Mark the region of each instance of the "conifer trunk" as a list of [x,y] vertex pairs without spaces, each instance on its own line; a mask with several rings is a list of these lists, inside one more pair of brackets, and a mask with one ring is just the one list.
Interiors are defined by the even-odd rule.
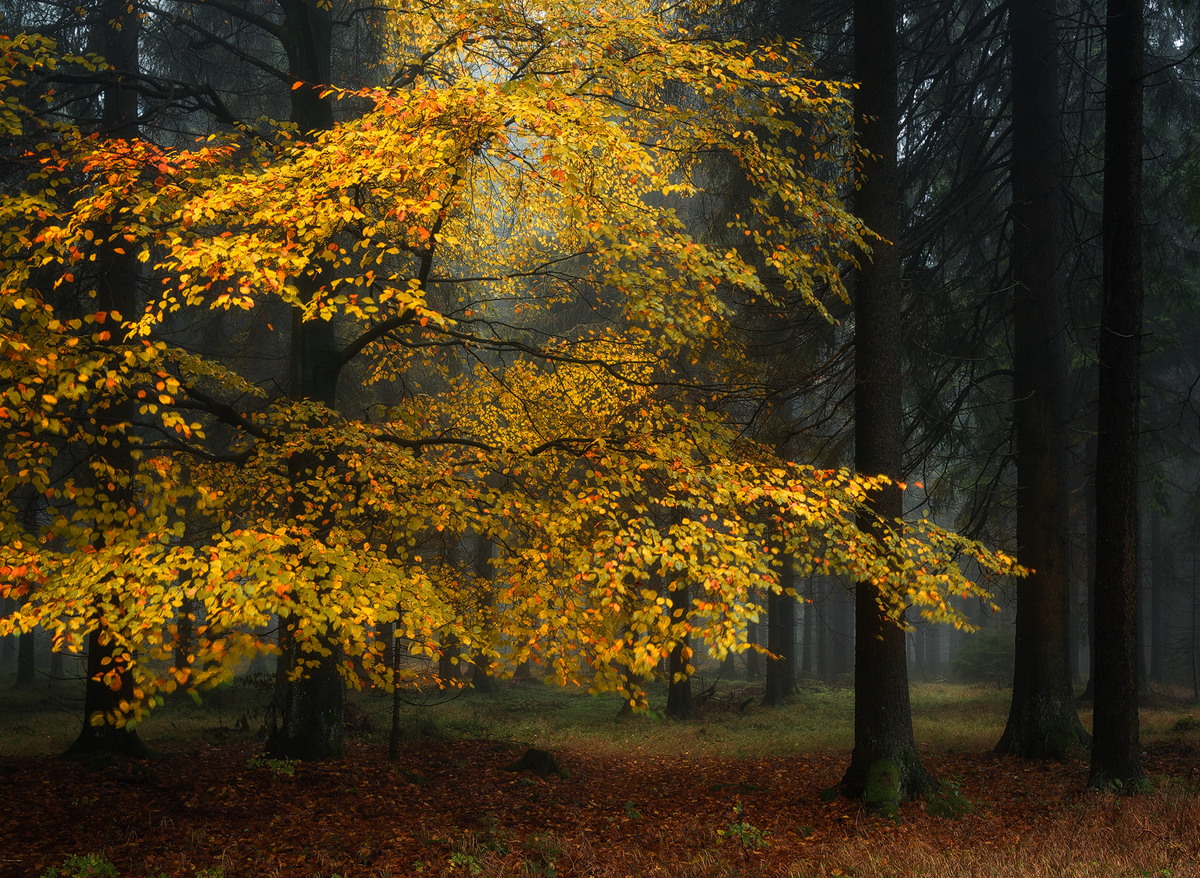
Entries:
[[1061,274],[1061,147],[1058,86],[1057,13],[1054,0],[1012,0],[1009,13],[1013,64],[1012,82],[1013,142],[1010,163],[1013,232],[1011,249],[1013,337],[1014,412],[1016,443],[1018,560],[1034,572],[1017,582],[1016,646],[1012,697],[1006,728],[995,750],[1027,758],[1065,758],[1089,739],[1077,717],[1071,680],[1065,402],[1066,364],[1065,354],[1066,310]]
[[[319,644],[329,655],[304,654],[304,659],[317,659],[317,667],[309,667],[299,676],[293,673],[300,654],[284,620],[281,625],[281,672],[277,678],[275,701],[276,725],[266,744],[273,755],[311,761],[342,757],[344,750],[344,711],[345,687],[338,670],[340,650],[337,644],[323,638]],[[329,10],[316,0],[279,0],[284,15],[283,48],[288,58],[290,72],[301,85],[290,90],[292,119],[303,136],[330,129],[335,125],[331,100],[321,90],[329,84],[332,20]],[[311,400],[332,409],[336,403],[340,364],[335,327],[328,319],[302,319],[299,308],[293,314],[291,348],[291,396],[296,401]],[[304,484],[324,462],[321,454],[301,454],[292,462],[296,484]],[[322,284],[321,278],[307,275],[294,278],[301,297],[307,300]]]
[[1103,299],[1099,340],[1098,428],[1096,470],[1096,524],[1094,684],[1094,718],[1090,786],[1134,793],[1146,783],[1140,759],[1137,608],[1140,368],[1143,301],[1141,239],[1142,114],[1144,15],[1142,0],[1109,0],[1106,25],[1107,61],[1103,229]]
[[[898,238],[897,142],[898,130],[896,83],[898,56],[895,0],[856,0],[854,8],[855,66],[859,85],[854,103],[860,142],[873,158],[864,161],[864,173],[856,199],[856,212],[884,241],[875,242],[871,260],[858,272],[855,293],[855,465],[860,472],[900,478],[902,465],[901,296],[899,255],[891,242]],[[850,796],[863,798],[869,809],[891,812],[899,801],[923,796],[933,785],[919,758],[913,736],[908,681],[905,633],[881,608],[875,584],[860,581],[855,588],[855,743],[842,788]],[[899,518],[903,512],[901,491],[894,485],[875,492],[869,500],[875,512],[883,518]],[[873,517],[859,521],[864,528],[873,528]]]

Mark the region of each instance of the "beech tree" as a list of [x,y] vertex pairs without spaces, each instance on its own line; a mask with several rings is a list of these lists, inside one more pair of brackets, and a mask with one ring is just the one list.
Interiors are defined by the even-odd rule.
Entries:
[[[224,680],[239,657],[278,648],[261,636],[272,617],[284,620],[285,675],[296,687],[271,746],[290,757],[321,758],[340,752],[341,685],[426,683],[445,643],[496,671],[535,659],[558,678],[645,699],[636,683],[674,652],[678,669],[697,641],[719,656],[745,647],[745,628],[761,614],[752,594],[780,591],[779,557],[794,559],[797,574],[838,573],[869,584],[881,617],[897,618],[914,603],[932,618],[960,622],[949,596],[980,593],[954,560],[964,552],[988,570],[1016,571],[1014,560],[924,522],[881,521],[866,499],[891,484],[887,476],[800,467],[751,442],[711,406],[714,384],[689,381],[687,363],[738,364],[728,295],[769,300],[780,290],[818,305],[816,289],[841,290],[841,272],[869,234],[837,198],[854,160],[845,87],[797,68],[795,47],[753,49],[686,30],[637,0],[596,7],[560,0],[524,10],[451,1],[417,10],[398,5],[387,20],[392,71],[375,87],[337,88],[317,59],[293,85],[293,121],[268,138],[240,130],[181,148],[135,136],[97,140],[61,124],[33,138],[24,185],[3,197],[2,437],[5,444],[2,595],[25,598],[0,635],[42,625],[67,649],[94,633],[111,654],[101,678],[112,685],[130,674],[135,686],[91,722],[116,727],[149,709],[166,691]],[[757,256],[689,234],[678,206],[702,194],[692,172],[699,155],[720,152],[763,193],[731,225]],[[218,319],[241,321],[265,347],[291,349],[289,373],[258,377],[229,355],[182,343],[179,324]],[[107,304],[87,268],[106,249],[134,255],[151,290],[130,313]],[[56,450],[65,438],[127,449],[128,468],[105,468],[106,492],[63,470]],[[15,80],[63,62],[45,38],[6,38],[2,76]],[[476,576],[432,547],[474,536],[495,544],[492,577]],[[51,512],[33,527],[10,499],[30,484]],[[290,24],[320,24],[320,4],[281,3]],[[187,662],[174,658],[180,612],[195,613]],[[5,131],[21,137],[32,118],[21,105],[5,105]],[[61,314],[53,291],[63,288],[91,307]],[[133,500],[115,510],[116,488]]]

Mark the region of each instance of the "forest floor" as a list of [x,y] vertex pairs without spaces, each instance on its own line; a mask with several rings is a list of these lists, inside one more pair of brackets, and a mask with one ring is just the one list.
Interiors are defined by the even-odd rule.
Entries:
[[[48,755],[45,727],[27,702],[15,712],[5,700],[0,741],[11,746],[0,759],[0,876],[86,875],[83,857],[115,865],[112,875],[220,878],[414,876],[654,876],[812,876],[1104,876],[1200,877],[1200,727],[1183,704],[1149,713],[1145,766],[1157,789],[1148,795],[1120,796],[1087,791],[1087,762],[1040,763],[993,756],[981,742],[999,734],[1004,694],[944,686],[916,702],[925,765],[944,785],[931,803],[910,803],[894,820],[865,815],[858,803],[831,795],[849,759],[845,728],[848,694],[834,691],[803,694],[788,708],[715,713],[684,724],[644,718],[614,720],[611,702],[526,686],[414,713],[398,761],[388,761],[386,742],[366,721],[342,761],[314,764],[263,760],[253,727],[226,707],[177,705],[157,735],[143,732],[157,753],[147,760],[74,760]],[[551,748],[565,773],[545,776],[509,769],[530,744]],[[36,746],[10,745],[22,736]]]

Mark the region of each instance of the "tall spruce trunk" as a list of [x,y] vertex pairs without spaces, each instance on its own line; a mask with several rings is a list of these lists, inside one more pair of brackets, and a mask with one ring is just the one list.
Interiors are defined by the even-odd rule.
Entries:
[[[101,604],[92,609],[95,627],[88,635],[82,730],[66,752],[73,754],[101,752],[140,757],[148,753],[136,730],[119,719],[125,712],[122,705],[135,701],[132,673],[114,648],[107,630],[109,608]],[[140,70],[139,50],[140,16],[126,0],[104,0],[92,27],[93,46],[120,75],[111,78],[101,91],[100,137],[131,138],[138,136],[138,97],[124,83]],[[118,312],[127,317],[137,313],[136,287],[139,267],[133,254],[121,252],[114,247],[97,257],[98,278],[96,304],[100,310]],[[128,442],[107,444],[104,453],[106,464],[119,472],[131,472]],[[118,484],[116,491],[123,496],[114,498],[120,509],[131,506],[130,488]],[[120,421],[134,418],[133,406],[124,403],[116,409]],[[119,672],[115,685],[109,685],[102,677],[113,669]]]
[[1098,428],[1096,470],[1096,524],[1094,684],[1094,717],[1090,786],[1134,792],[1146,785],[1140,758],[1137,621],[1139,524],[1138,517],[1140,366],[1143,325],[1141,227],[1142,106],[1144,45],[1144,12],[1142,0],[1108,0],[1106,27],[1107,57],[1103,221],[1103,298],[1099,339]]
[[[856,212],[870,228],[887,240],[875,243],[871,260],[858,273],[855,294],[855,465],[860,472],[900,478],[902,465],[901,296],[899,256],[893,244],[899,233],[897,175],[898,116],[896,90],[898,55],[895,0],[856,0],[854,7],[855,67],[859,84],[854,103],[860,142],[872,158],[864,161],[864,173],[856,199]],[[920,760],[913,736],[904,631],[883,612],[875,585],[861,581],[855,588],[855,742],[850,764],[842,782],[846,794],[863,799],[870,810],[893,812],[898,802],[921,796],[933,785]],[[875,512],[886,518],[899,518],[903,512],[901,491],[894,485],[876,492],[869,500]],[[872,520],[866,517],[860,524],[872,528]]]
[[[305,654],[302,658],[319,661],[298,676],[293,672],[301,655],[291,634],[291,621],[282,619],[280,629],[282,652],[274,702],[275,722],[265,748],[274,755],[310,761],[342,757],[344,750],[344,709],[345,687],[339,672],[340,649],[337,644],[323,638],[319,644],[329,655]],[[301,85],[291,90],[291,113],[302,137],[334,127],[331,98],[322,95],[322,87],[329,84],[332,24],[331,12],[316,0],[279,0],[285,18],[281,37],[291,73]],[[334,324],[322,319],[303,320],[298,308],[293,314],[291,345],[291,394],[294,401],[311,400],[332,409],[336,403],[340,358]],[[299,485],[307,481],[326,462],[321,454],[300,454],[292,461],[293,477]],[[312,296],[321,284],[321,277],[304,276],[294,279],[302,297]]]
[[1011,244],[1014,404],[1016,445],[1018,561],[1034,571],[1017,584],[1016,643],[1012,698],[1006,728],[995,750],[1027,758],[1064,758],[1089,741],[1075,710],[1070,661],[1070,594],[1066,467],[1066,306],[1061,274],[1061,142],[1059,108],[1057,14],[1055,0],[1012,0],[1009,5],[1012,58],[1013,143],[1010,161],[1012,236]]

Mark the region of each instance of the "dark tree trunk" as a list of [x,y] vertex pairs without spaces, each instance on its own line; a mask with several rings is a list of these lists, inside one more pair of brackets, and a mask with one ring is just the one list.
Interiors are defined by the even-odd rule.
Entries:
[[334,126],[333,106],[328,96],[323,95],[323,91],[330,83],[333,23],[328,4],[318,0],[278,0],[284,14],[283,49],[288,59],[288,70],[302,85],[290,91],[292,119],[305,135],[330,129]]
[[[72,754],[106,752],[129,756],[144,756],[147,751],[136,730],[123,724],[130,705],[135,701],[133,679],[128,667],[129,657],[117,654],[103,628],[108,608],[102,605],[93,608],[96,628],[88,634],[87,673],[84,696],[84,724],[80,734],[67,752]],[[91,35],[94,47],[120,75],[113,77],[101,90],[100,134],[105,137],[130,138],[138,136],[138,95],[124,85],[125,77],[139,72],[140,14],[124,0],[104,0]],[[97,305],[100,309],[130,315],[137,313],[138,264],[133,254],[112,249],[98,257]],[[118,450],[113,442],[104,449],[105,462],[117,472],[130,473],[132,466],[125,442]],[[129,488],[116,486],[118,508],[130,507]],[[133,420],[132,406],[125,406],[123,420]],[[104,678],[115,670],[117,678]]]
[[[0,638],[0,669],[7,668],[12,661],[16,653],[16,647],[17,637],[11,635]],[[0,600],[0,612],[7,616],[13,612],[19,606],[16,599],[4,598]]]
[[1189,627],[1190,635],[1190,671],[1192,691],[1192,701],[1200,704],[1200,592],[1197,588],[1195,572],[1197,563],[1193,559],[1193,576],[1190,600],[1190,623]]
[[[399,757],[403,735],[402,714],[403,702],[401,696],[402,687],[401,652],[395,643],[393,638],[393,646],[389,654],[389,668],[392,688],[390,701],[391,703],[388,748],[388,757],[390,761],[396,761]],[[392,628],[394,635],[394,626],[388,626]]]
[[97,629],[89,634],[87,656],[87,677],[85,685],[84,712],[85,721],[79,735],[66,751],[70,755],[105,753],[134,757],[143,757],[149,752],[134,728],[116,720],[123,714],[122,703],[134,703],[132,675],[127,672],[119,674],[119,685],[115,688],[109,685],[104,675],[111,670],[114,652]]
[[[1095,562],[1096,518],[1096,501],[1094,481],[1089,480],[1085,487],[1086,494],[1085,505],[1085,535],[1084,540],[1086,605],[1087,621],[1086,630],[1087,652],[1087,679],[1078,700],[1082,704],[1089,704],[1093,701],[1095,672],[1096,617]],[[1094,436],[1088,440],[1085,458],[1090,461],[1096,460],[1096,445]]]
[[1059,51],[1055,0],[1012,0],[1009,5],[1012,57],[1013,146],[1010,159],[1012,235],[1014,417],[1016,438],[1018,560],[1034,572],[1018,581],[1015,662],[1011,704],[1006,728],[995,750],[1027,758],[1063,758],[1089,740],[1077,717],[1070,674],[1070,588],[1066,473],[1065,360],[1066,309],[1061,276],[1061,143],[1057,76]]
[[689,719],[693,715],[694,705],[691,677],[688,671],[689,663],[685,655],[687,648],[686,642],[675,645],[669,655],[668,664],[668,689],[665,715],[677,719]]
[[460,645],[456,638],[450,635],[440,644],[440,653],[438,659],[438,673],[440,685],[447,689],[460,679],[460,663],[462,652]]
[[[668,658],[668,685],[666,715],[676,719],[687,719],[692,716],[694,707],[693,692],[691,682],[690,647],[686,638],[673,646]],[[688,589],[685,587],[670,591],[669,596],[672,612],[685,611],[690,602]]]
[[[34,631],[26,631],[14,638],[5,638],[6,646],[10,647],[15,638],[16,644],[16,675],[15,688],[22,689],[32,688],[36,681],[36,635]],[[4,604],[14,612],[20,607],[20,601],[16,599],[5,599]]]
[[862,798],[870,809],[886,812],[893,810],[898,802],[922,796],[932,788],[932,781],[921,763],[913,735],[909,694],[904,631],[880,610],[874,589],[859,586],[856,606],[857,616],[855,686],[855,741],[850,765],[842,781],[844,791],[850,796]]
[[378,636],[383,644],[383,650],[381,661],[384,667],[390,670],[394,668],[396,656],[396,626],[394,622],[387,622],[380,625],[378,631]]
[[1166,634],[1165,606],[1167,591],[1172,578],[1171,573],[1172,567],[1162,533],[1162,513],[1155,502],[1150,511],[1150,529],[1151,549],[1149,586],[1147,594],[1149,630],[1147,682],[1159,685],[1165,684]]
[[[485,612],[490,614],[494,605],[494,584],[493,580],[494,568],[491,563],[494,545],[487,537],[482,536],[477,539],[475,551],[472,557],[474,570],[480,584],[479,604]],[[473,690],[482,693],[491,693],[497,691],[497,683],[490,670],[490,660],[485,656],[476,654],[472,659],[472,672],[471,685]]]
[[[267,742],[267,750],[275,755],[312,761],[342,756],[344,749],[344,710],[345,688],[338,669],[341,651],[336,643],[322,643],[330,655],[303,654],[305,659],[319,661],[298,677],[292,671],[301,654],[290,641],[284,645],[275,698],[277,725]],[[305,135],[330,129],[334,123],[332,102],[321,93],[329,79],[332,24],[331,12],[318,0],[279,0],[285,19],[281,37],[291,73],[302,86],[290,90],[292,120]],[[334,408],[341,365],[335,329],[331,321],[319,319],[302,320],[299,308],[293,312],[291,354],[291,393],[294,400],[312,400]],[[306,482],[312,469],[325,463],[320,455],[305,455],[293,462],[297,484]],[[302,276],[294,279],[302,297],[307,298],[322,284],[319,277]]]
[[191,669],[193,654],[195,646],[195,612],[197,608],[197,603],[195,599],[186,598],[182,601],[177,615],[176,630],[174,645],[173,665],[178,670]]
[[813,577],[808,577],[805,581],[803,611],[802,636],[799,674],[804,678],[812,678],[815,674],[814,664],[813,645],[815,634],[815,585]]
[[[274,726],[270,731],[265,748],[271,756],[312,761],[341,757],[344,752],[344,696],[345,686],[335,659],[327,658],[305,669],[304,676],[294,680],[288,679],[288,670],[295,667],[298,659],[310,655],[300,651],[293,636],[280,637],[283,645],[274,703]],[[337,656],[337,644],[323,644]]]
[[827,586],[824,623],[822,630],[825,635],[822,665],[824,678],[832,682],[842,681],[853,668],[855,651],[854,644],[855,633],[854,595],[847,593],[840,583],[832,582]]
[[830,643],[831,635],[828,614],[828,607],[829,593],[828,588],[822,586],[820,595],[821,607],[813,623],[817,626],[816,639],[816,656],[815,667],[818,678],[827,682],[832,679],[830,660]]
[[785,591],[779,594],[772,592],[768,597],[768,640],[767,647],[772,655],[766,662],[766,686],[763,702],[765,706],[778,706],[794,694],[796,673],[795,648],[795,620],[796,598],[793,593],[795,576],[793,566],[788,558],[781,573],[781,581]]
[[34,632],[30,631],[19,634],[17,649],[17,670],[15,688],[30,688],[35,685],[36,677],[35,654],[36,641]]
[[478,693],[487,694],[496,692],[498,687],[497,682],[490,672],[486,659],[478,657],[473,659],[472,666],[471,688]]
[[1103,228],[1103,299],[1099,339],[1098,432],[1096,470],[1096,617],[1094,653],[1094,718],[1090,786],[1134,792],[1146,784],[1140,758],[1137,625],[1138,513],[1140,368],[1143,302],[1141,241],[1142,96],[1144,17],[1142,0],[1109,0],[1106,24],[1107,53]]
[[[749,649],[745,652],[746,662],[746,679],[751,682],[756,681],[761,674],[761,658],[759,652],[754,649]],[[747,643],[752,644],[758,644],[758,623],[747,622]]]
[[[897,145],[898,127],[896,84],[898,57],[895,0],[856,0],[854,7],[855,70],[859,81],[855,110],[861,144],[873,158],[866,161],[856,200],[857,215],[886,241],[876,242],[871,261],[858,272],[855,303],[855,461],[858,471],[900,479],[902,465],[901,298],[899,258],[895,247],[888,243],[898,239]],[[845,793],[863,799],[871,810],[893,811],[899,801],[924,795],[933,785],[919,758],[912,731],[904,631],[881,610],[876,586],[862,581],[856,586],[855,667],[855,742],[850,764],[842,783]],[[884,518],[900,518],[903,498],[897,486],[879,490],[870,500],[873,510]],[[868,517],[861,525],[874,527]]]

